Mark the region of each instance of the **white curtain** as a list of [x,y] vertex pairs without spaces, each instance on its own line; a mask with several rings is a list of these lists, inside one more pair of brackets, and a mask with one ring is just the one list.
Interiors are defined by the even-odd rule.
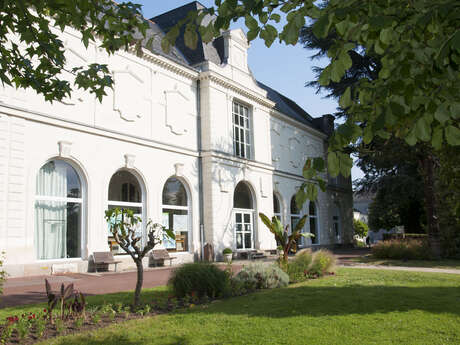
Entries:
[[[65,258],[67,253],[66,243],[67,239],[67,202],[61,201],[37,200],[35,206],[36,249],[38,254],[38,259],[50,259]],[[64,164],[56,164],[53,162],[49,162],[41,168],[37,176],[37,197],[43,196],[48,197],[67,197],[67,179],[66,168]]]

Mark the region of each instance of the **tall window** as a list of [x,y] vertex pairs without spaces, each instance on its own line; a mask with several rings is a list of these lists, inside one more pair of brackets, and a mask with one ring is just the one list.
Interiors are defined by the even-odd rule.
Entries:
[[297,207],[296,201],[295,199],[295,195],[291,198],[290,209],[291,221],[291,225],[290,229],[292,232],[295,228],[301,217],[300,215],[300,211]]
[[318,220],[318,218],[316,205],[314,202],[310,201],[309,206],[309,212],[308,216],[309,220],[309,227],[310,233],[314,235],[314,237],[311,237],[311,243],[314,244],[318,244],[319,242]]
[[254,210],[252,193],[246,183],[240,182],[236,187],[234,193],[234,211],[235,229],[236,249],[253,249],[254,245],[253,232],[253,226]]
[[279,219],[281,223],[281,211],[280,202],[278,196],[275,194],[273,194],[273,202],[274,216],[278,218]]
[[175,240],[165,236],[163,243],[168,251],[184,252],[189,250],[189,204],[186,190],[181,181],[176,178],[169,178],[165,184],[162,196],[162,225],[175,232]]
[[83,203],[82,186],[80,178],[76,171],[71,165],[64,161],[60,160],[52,160],[42,166],[37,175],[36,180],[35,215],[35,246],[38,259],[50,259],[73,258],[81,257],[82,239],[82,207]]
[[335,205],[333,213],[333,224],[332,222],[333,228],[333,232],[337,243],[340,243],[340,213],[339,206],[337,205]]
[[[125,170],[118,170],[112,177],[109,184],[108,199],[108,209],[116,208],[132,210],[136,216],[143,218],[143,208],[142,191],[140,183],[137,177],[130,172]],[[108,236],[109,236],[108,240],[111,251],[115,254],[125,254],[124,249],[119,248],[115,240],[109,232]],[[136,229],[136,236],[142,236],[143,224],[139,223]]]
[[249,111],[248,107],[242,105],[236,102],[233,102],[233,129],[234,151],[235,155],[242,158],[251,159],[251,141],[250,118]]

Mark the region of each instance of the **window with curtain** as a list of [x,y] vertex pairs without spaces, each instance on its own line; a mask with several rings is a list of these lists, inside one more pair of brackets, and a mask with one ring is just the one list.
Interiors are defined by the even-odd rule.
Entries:
[[233,119],[233,132],[234,152],[236,156],[243,158],[250,159],[251,157],[251,130],[250,121],[249,108],[237,102],[233,102],[233,109],[232,113]]
[[168,251],[183,252],[189,251],[189,203],[186,189],[182,182],[178,179],[173,177],[168,179],[164,186],[162,196],[162,225],[171,230],[175,233],[175,239],[172,239],[166,236],[164,237],[163,244]]
[[[143,208],[142,191],[140,183],[137,177],[127,170],[119,170],[112,176],[109,184],[108,197],[108,208],[111,209],[115,208],[132,210],[135,215],[143,219]],[[108,229],[108,241],[110,249],[116,255],[127,254],[123,249],[118,247],[118,245]],[[143,228],[143,222],[137,225],[136,232],[136,236],[142,236]]]
[[314,202],[310,202],[309,205],[309,212],[308,216],[309,222],[309,227],[310,233],[314,235],[315,236],[310,238],[312,244],[319,244],[319,240],[318,221],[318,214],[316,205]]
[[82,239],[82,212],[83,200],[81,180],[75,169],[67,162],[60,160],[52,160],[43,165],[36,176],[35,217],[35,246],[38,259],[50,259],[77,258],[81,257]]

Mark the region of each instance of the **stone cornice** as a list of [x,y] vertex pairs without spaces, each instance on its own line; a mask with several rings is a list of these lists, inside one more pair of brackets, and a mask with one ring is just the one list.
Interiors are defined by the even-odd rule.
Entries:
[[[144,48],[142,50],[143,54],[139,57],[144,60],[159,66],[176,74],[192,80],[198,80],[200,73],[195,69],[189,66],[185,66],[170,59],[154,53]],[[131,47],[128,52],[137,56],[136,47]]]
[[242,85],[235,82],[219,74],[209,71],[200,73],[200,80],[203,81],[208,80],[232,91],[254,101],[260,105],[269,109],[274,109],[275,103],[269,100],[261,95],[254,92],[248,89]]

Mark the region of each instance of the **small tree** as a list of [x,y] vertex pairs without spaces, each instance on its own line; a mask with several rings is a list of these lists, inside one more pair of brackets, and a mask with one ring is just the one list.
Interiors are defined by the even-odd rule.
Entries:
[[288,230],[290,225],[283,226],[280,221],[277,217],[273,217],[271,221],[264,213],[258,213],[263,222],[269,229],[274,235],[277,242],[282,247],[283,253],[280,259],[282,265],[286,265],[288,261],[288,255],[291,249],[296,251],[297,247],[297,241],[302,237],[314,237],[314,235],[310,233],[302,233],[301,231],[305,224],[307,218],[307,214],[303,216],[296,225],[294,230],[289,234]]
[[353,224],[354,232],[355,234],[362,238],[364,238],[367,236],[369,228],[367,224],[359,220],[353,220]]
[[138,224],[142,221],[140,217],[136,216],[132,210],[115,208],[105,211],[105,218],[110,227],[110,230],[115,240],[123,250],[131,256],[136,265],[137,271],[137,280],[134,297],[134,307],[139,306],[141,289],[143,284],[143,268],[142,261],[146,254],[156,246],[162,242],[162,236],[165,234],[171,238],[174,238],[174,233],[170,230],[164,228],[161,224],[153,223],[150,219],[147,224],[147,240],[142,249],[142,236],[136,235],[135,229]]

